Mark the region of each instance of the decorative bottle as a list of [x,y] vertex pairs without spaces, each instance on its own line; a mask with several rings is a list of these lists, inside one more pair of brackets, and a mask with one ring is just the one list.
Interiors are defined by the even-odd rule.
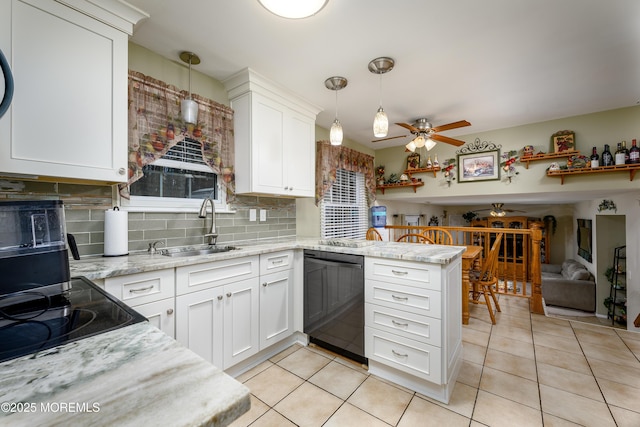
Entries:
[[626,145],[626,141],[622,141],[622,146],[621,148],[625,156],[625,164],[629,164],[630,162],[630,153],[629,149],[627,149]]
[[426,167],[427,165],[427,168],[431,168],[433,165],[431,159],[431,158],[429,155],[427,161]]
[[610,166],[614,164],[613,161],[613,157],[608,144],[604,144],[604,149],[602,153],[601,160],[601,166]]
[[593,147],[592,152],[590,159],[591,168],[595,168],[599,167],[599,155],[598,155],[596,147]]
[[434,154],[433,166],[434,168],[439,166],[439,162],[438,159],[437,154]]
[[615,165],[624,165],[625,163],[625,154],[623,149],[622,148],[622,143],[618,143],[617,146],[614,157],[615,161]]
[[640,163],[640,148],[637,147],[636,139],[632,139],[632,146],[630,150],[629,151],[629,163],[634,164]]

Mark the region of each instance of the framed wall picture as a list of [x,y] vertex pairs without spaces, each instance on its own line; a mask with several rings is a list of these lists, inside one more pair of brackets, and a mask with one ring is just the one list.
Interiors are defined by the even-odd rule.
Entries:
[[571,151],[575,150],[575,135],[573,131],[568,130],[565,130],[554,133],[551,138],[552,140],[552,148],[555,153],[558,153],[566,151]]
[[407,158],[407,169],[417,169],[419,168],[420,160],[420,155],[417,153],[412,153],[414,154],[410,154]]
[[457,159],[458,182],[468,182],[492,180],[499,180],[499,150],[481,152],[465,154],[458,154]]

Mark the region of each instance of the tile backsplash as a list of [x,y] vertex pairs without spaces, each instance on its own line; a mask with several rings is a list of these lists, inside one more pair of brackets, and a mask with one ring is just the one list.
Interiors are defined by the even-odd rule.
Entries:
[[[112,188],[107,186],[97,186],[6,180],[0,180],[0,199],[36,200],[41,199],[59,199],[64,201],[67,232],[74,235],[81,256],[94,255],[102,255],[104,250],[104,221],[105,211],[112,208]],[[250,196],[239,196],[231,206],[235,213],[216,213],[216,228],[219,235],[217,242],[221,244],[249,242],[282,237],[296,237],[296,204],[294,199]],[[187,213],[129,212],[128,217],[129,253],[147,249],[151,241],[162,241],[158,248],[202,244],[206,242],[204,235],[210,228],[210,217],[205,219],[199,218],[197,212]],[[249,209],[257,209],[257,221],[249,221]],[[266,209],[267,216],[266,221],[259,221],[259,209]]]

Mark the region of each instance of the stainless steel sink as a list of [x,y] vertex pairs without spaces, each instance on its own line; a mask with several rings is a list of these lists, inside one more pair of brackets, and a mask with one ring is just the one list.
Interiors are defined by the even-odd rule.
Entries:
[[194,247],[190,247],[172,248],[160,250],[161,255],[172,257],[184,257],[204,255],[218,253],[227,252],[233,250],[240,249],[233,246],[222,246],[212,245],[210,246]]

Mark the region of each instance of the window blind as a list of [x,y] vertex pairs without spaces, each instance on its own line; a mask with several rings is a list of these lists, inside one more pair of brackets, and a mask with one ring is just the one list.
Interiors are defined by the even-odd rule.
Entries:
[[321,238],[355,238],[364,239],[368,226],[368,208],[364,183],[364,175],[361,173],[338,169],[336,173],[336,181],[322,199],[321,206]]

